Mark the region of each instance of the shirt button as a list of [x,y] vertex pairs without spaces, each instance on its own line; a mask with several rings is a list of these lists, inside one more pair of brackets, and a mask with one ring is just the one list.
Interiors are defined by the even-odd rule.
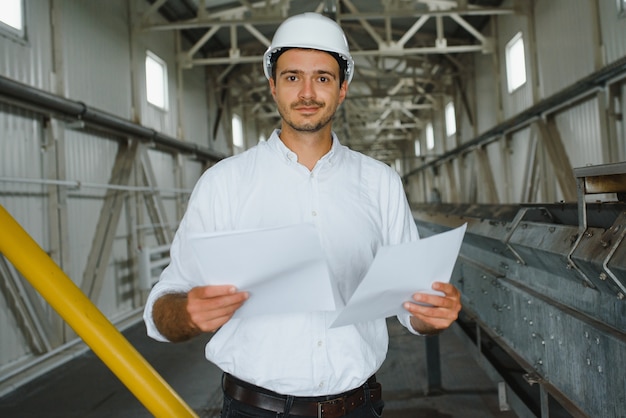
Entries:
[[323,344],[323,343],[320,339],[320,341],[318,341],[317,345],[319,346],[317,347],[321,347]]
[[325,387],[324,386],[324,382],[320,382],[319,384],[319,388]]
[[317,216],[317,212],[316,211],[312,211],[311,215],[312,213],[312,216]]

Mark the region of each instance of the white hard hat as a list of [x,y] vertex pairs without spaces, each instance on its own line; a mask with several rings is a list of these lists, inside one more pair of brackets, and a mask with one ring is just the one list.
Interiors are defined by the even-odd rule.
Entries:
[[341,58],[346,61],[345,79],[349,84],[354,74],[354,62],[350,54],[346,37],[340,26],[333,20],[317,13],[308,12],[290,17],[283,22],[276,31],[271,44],[264,54],[263,63],[265,76],[270,80],[272,72],[272,55],[284,48],[298,48],[313,49],[337,54]]

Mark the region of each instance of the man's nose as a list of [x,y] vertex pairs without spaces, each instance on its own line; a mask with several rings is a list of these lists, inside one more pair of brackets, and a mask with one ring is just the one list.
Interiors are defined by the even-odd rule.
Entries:
[[315,97],[315,93],[314,84],[312,80],[304,79],[306,80],[303,80],[299,94],[300,99],[301,98],[311,98]]

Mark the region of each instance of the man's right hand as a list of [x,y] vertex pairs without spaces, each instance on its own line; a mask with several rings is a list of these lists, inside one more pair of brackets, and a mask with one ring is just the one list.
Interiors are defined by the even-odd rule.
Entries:
[[221,286],[208,286],[196,287],[190,290],[187,295],[187,311],[192,322],[197,328],[203,332],[214,332],[229,320],[238,308],[248,299],[248,292],[238,292],[234,286],[226,285]]
[[152,313],[154,322],[160,333],[169,340],[173,342],[179,342],[187,340],[203,332],[214,332],[229,320],[237,309],[248,299],[248,292],[238,292],[236,288],[230,285],[222,285],[220,286],[204,286],[192,288],[187,294],[176,293],[163,295],[154,304]]

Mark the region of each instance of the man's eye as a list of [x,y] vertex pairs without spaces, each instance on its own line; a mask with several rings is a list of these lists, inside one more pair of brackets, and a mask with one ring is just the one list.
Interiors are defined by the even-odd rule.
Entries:
[[330,80],[326,77],[322,76],[319,80],[324,83],[328,82]]
[[294,81],[298,78],[296,76],[292,75],[288,76],[287,75],[287,80],[290,81]]

